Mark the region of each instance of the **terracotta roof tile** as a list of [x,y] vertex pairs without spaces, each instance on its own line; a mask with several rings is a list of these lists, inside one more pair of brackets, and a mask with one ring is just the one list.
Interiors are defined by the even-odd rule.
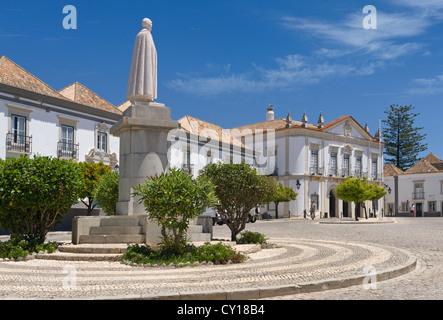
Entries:
[[83,85],[77,82],[74,83],[59,91],[60,94],[69,99],[79,103],[100,109],[118,114],[121,114],[121,111],[116,107]]
[[412,174],[427,173],[438,172],[443,171],[443,161],[441,160],[436,156],[432,153],[429,154],[414,165],[412,167],[405,171],[406,174]]
[[404,171],[403,171],[394,165],[390,163],[386,164],[385,164],[383,168],[383,172],[384,176],[391,176],[400,175],[404,174]]
[[205,137],[209,137],[214,140],[219,141],[241,147],[245,148],[245,145],[238,139],[234,136],[230,134],[230,130],[223,130],[220,126],[195,118],[187,115],[177,121],[181,124],[181,128],[187,132]]
[[4,56],[0,57],[0,83],[10,86],[19,88],[45,95],[65,99],[66,101],[65,97],[45,83],[24,69],[11,60]]

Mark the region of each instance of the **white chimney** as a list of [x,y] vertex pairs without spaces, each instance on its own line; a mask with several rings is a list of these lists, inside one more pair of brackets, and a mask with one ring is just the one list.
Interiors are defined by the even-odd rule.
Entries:
[[274,120],[274,111],[273,111],[274,109],[272,105],[268,105],[270,106],[266,109],[268,110],[266,114],[266,121],[269,121]]

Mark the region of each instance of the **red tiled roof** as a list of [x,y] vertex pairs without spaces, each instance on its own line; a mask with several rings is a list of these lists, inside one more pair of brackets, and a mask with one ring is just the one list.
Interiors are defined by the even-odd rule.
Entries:
[[45,95],[53,97],[65,99],[65,97],[45,83],[21,67],[11,60],[4,56],[0,57],[0,83],[10,86],[19,88]]
[[403,171],[394,165],[390,163],[386,164],[385,164],[383,168],[383,175],[386,176],[393,176],[400,175],[404,174],[404,171]]
[[443,171],[443,161],[441,160],[436,156],[432,153],[430,153],[425,157],[415,164],[412,167],[405,171],[406,174],[413,174],[428,173],[439,172]]
[[123,113],[119,109],[83,85],[77,82],[74,83],[59,91],[59,93],[65,97],[78,103],[118,114]]

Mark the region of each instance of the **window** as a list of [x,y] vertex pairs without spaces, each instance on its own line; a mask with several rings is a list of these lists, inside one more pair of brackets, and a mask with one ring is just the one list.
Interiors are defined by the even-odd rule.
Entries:
[[394,205],[393,203],[389,203],[388,206],[388,213],[389,215],[393,215],[394,211]]
[[11,114],[11,131],[7,133],[7,151],[12,152],[27,153],[31,153],[31,137],[27,137],[27,117],[23,116]]
[[409,212],[409,210],[410,210],[407,202],[402,202],[401,205],[401,212]]
[[373,180],[377,180],[378,176],[378,159],[376,158],[372,158],[372,162],[371,175]]
[[58,156],[64,158],[77,158],[78,150],[78,143],[76,146],[75,143],[74,133],[75,131],[73,126],[65,125],[61,124],[61,139],[58,145]]
[[437,210],[437,208],[436,201],[429,201],[428,204],[428,212],[436,212]]
[[336,176],[337,174],[337,154],[338,153],[334,152],[332,154],[331,152],[330,167],[330,175],[332,176]]
[[414,184],[414,188],[413,199],[424,199],[424,186],[423,182],[415,182]]
[[318,150],[311,150],[311,174],[317,174],[318,172]]
[[343,171],[342,175],[345,177],[349,176],[350,174],[350,158],[349,154],[345,154],[344,156],[343,163]]
[[26,117],[16,115],[12,115],[12,121],[11,126],[13,139],[13,143],[25,145],[26,129]]
[[362,158],[363,157],[359,156],[356,158],[356,162],[355,175],[361,177],[362,177]]
[[97,132],[97,150],[103,152],[107,153],[107,133],[101,132]]

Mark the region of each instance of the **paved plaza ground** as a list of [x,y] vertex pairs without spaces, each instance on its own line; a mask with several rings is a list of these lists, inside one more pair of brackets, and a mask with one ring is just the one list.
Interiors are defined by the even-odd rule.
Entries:
[[[229,299],[320,300],[382,300],[389,299],[428,300],[443,299],[443,218],[396,218],[394,223],[358,224],[324,224],[325,220],[307,220],[298,218],[261,221],[247,225],[248,230],[261,232],[270,238],[269,242],[280,244],[278,249],[264,249],[250,254],[251,260],[245,263],[237,264],[172,268],[165,267],[149,268],[132,267],[116,262],[61,261],[37,259],[23,262],[0,262],[0,299],[149,299],[158,298],[185,299]],[[225,226],[214,226],[214,238],[225,240],[229,239],[229,229]],[[69,240],[69,233],[52,233],[51,238],[57,240]],[[381,274],[390,280],[372,282],[371,271]],[[341,286],[350,279],[355,279],[353,286],[339,289],[330,289]],[[397,276],[400,269],[406,274]]]

